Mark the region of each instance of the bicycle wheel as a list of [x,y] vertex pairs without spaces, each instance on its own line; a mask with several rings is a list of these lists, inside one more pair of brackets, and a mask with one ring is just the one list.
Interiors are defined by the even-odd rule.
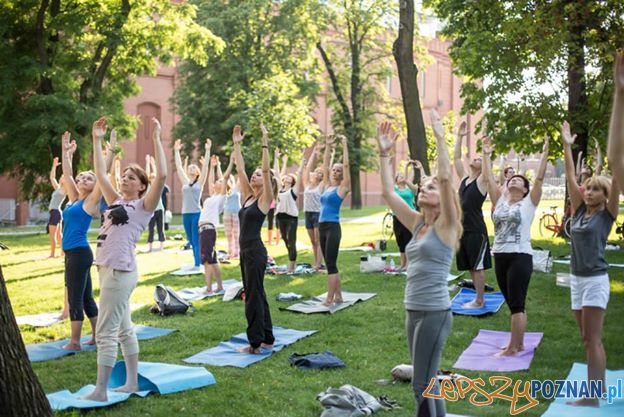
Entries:
[[388,212],[384,217],[382,223],[382,238],[385,240],[389,240],[392,238],[393,234],[393,217],[392,213]]
[[559,223],[557,218],[553,214],[545,213],[540,219],[540,224],[539,226],[540,230],[540,234],[543,238],[549,235],[552,237],[556,236],[559,229]]

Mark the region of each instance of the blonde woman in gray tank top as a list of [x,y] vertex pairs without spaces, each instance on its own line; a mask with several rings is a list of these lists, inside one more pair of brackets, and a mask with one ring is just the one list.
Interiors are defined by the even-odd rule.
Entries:
[[301,163],[300,169],[304,168],[300,176],[299,189],[299,194],[303,193],[304,197],[303,209],[304,207],[305,226],[307,231],[313,248],[314,258],[314,267],[318,272],[322,267],[322,255],[320,247],[319,222],[320,210],[320,184],[323,179],[323,169],[320,167],[314,168],[317,162],[319,150],[317,141],[313,146],[309,160],[304,156]]
[[431,119],[438,150],[437,175],[424,179],[419,196],[419,211],[410,208],[404,200],[395,193],[391,159],[398,134],[387,121],[378,126],[378,139],[382,188],[382,195],[398,219],[408,230],[413,231],[413,236],[406,248],[408,264],[404,304],[406,308],[406,332],[414,372],[412,382],[416,403],[416,416],[436,416],[445,414],[444,401],[422,396],[432,379],[436,381],[432,392],[439,394],[440,388],[437,382],[437,372],[443,348],[452,326],[452,317],[447,286],[447,279],[456,246],[462,233],[461,210],[457,195],[451,182],[450,162],[444,138],[444,132],[439,116],[432,110]]

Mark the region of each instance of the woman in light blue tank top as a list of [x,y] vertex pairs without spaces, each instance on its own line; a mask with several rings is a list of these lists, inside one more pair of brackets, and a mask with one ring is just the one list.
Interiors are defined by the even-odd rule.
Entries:
[[174,144],[174,156],[178,177],[182,185],[182,215],[183,223],[187,239],[191,243],[194,259],[194,264],[193,268],[189,269],[189,273],[201,272],[201,268],[199,244],[199,219],[201,211],[201,207],[200,203],[203,189],[207,178],[210,158],[211,140],[206,138],[204,161],[200,170],[198,166],[194,164],[189,164],[185,172],[180,154],[182,147],[181,140],[178,139]]
[[437,372],[445,342],[452,326],[452,317],[447,286],[447,277],[450,270],[454,251],[462,232],[460,221],[461,211],[457,195],[451,183],[451,169],[442,126],[438,114],[432,111],[432,125],[437,142],[438,158],[438,171],[436,176],[427,178],[421,186],[419,201],[420,211],[413,210],[394,190],[391,158],[398,135],[387,121],[378,127],[378,139],[382,188],[382,195],[397,218],[414,235],[406,247],[408,262],[404,303],[406,310],[406,332],[413,365],[412,385],[416,401],[416,416],[436,416],[445,414],[444,401],[423,396],[431,380],[436,382],[431,392],[439,394],[440,388],[437,382]]
[[343,164],[337,163],[332,166],[330,172],[330,157],[334,143],[335,137],[329,135],[326,140],[323,164],[323,180],[319,185],[321,194],[320,201],[319,235],[320,245],[327,269],[328,277],[328,287],[327,296],[323,304],[328,307],[334,303],[341,303],[343,299],[339,272],[337,266],[337,259],[341,237],[341,229],[339,221],[339,213],[342,202],[351,189],[351,184],[349,166],[348,146],[346,137],[342,136],[343,156]]

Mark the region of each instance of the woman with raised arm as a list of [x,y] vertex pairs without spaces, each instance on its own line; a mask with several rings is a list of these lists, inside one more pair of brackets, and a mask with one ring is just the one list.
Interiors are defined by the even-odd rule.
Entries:
[[[303,205],[305,222],[305,226],[308,233],[313,250],[314,256],[314,267],[318,272],[322,267],[322,256],[320,246],[319,228],[320,208],[320,184],[323,179],[323,168],[319,168],[313,169],[317,162],[319,149],[318,143],[315,143],[313,147],[309,161],[304,158],[301,164],[300,171],[299,193],[303,193],[304,198]],[[303,167],[303,172],[301,172],[301,167]]]
[[[416,210],[415,203],[415,197],[418,192],[418,186],[411,181],[409,175],[409,167],[413,166],[422,170],[422,166],[419,161],[417,166],[415,162],[409,161],[406,163],[404,173],[398,172],[395,177],[394,191],[412,210]],[[393,230],[399,250],[401,262],[398,270],[404,271],[407,266],[407,258],[405,252],[406,245],[408,244],[412,237],[411,230],[407,229],[398,219],[393,212]]]
[[[210,295],[215,292],[219,293],[223,291],[223,286],[216,248],[217,230],[219,223],[219,216],[223,212],[225,199],[225,184],[219,168],[217,169],[219,162],[217,156],[213,155],[210,160],[210,164],[208,180],[209,197],[204,200],[202,210],[199,221],[199,231],[200,251],[201,261],[204,266],[206,287],[205,292]],[[217,282],[216,292],[212,290],[213,276]]]
[[495,207],[492,217],[495,230],[492,252],[495,259],[495,271],[498,285],[511,312],[511,338],[509,344],[497,355],[504,356],[512,356],[523,350],[524,346],[523,342],[527,324],[527,320],[525,312],[525,302],[531,275],[533,271],[531,239],[531,225],[542,194],[542,189],[547,163],[549,140],[546,135],[544,143],[539,168],[532,188],[527,178],[519,174],[513,175],[507,182],[507,195],[502,195],[492,172],[490,156],[493,148],[488,137],[483,140],[483,172],[492,203]]
[[[570,127],[567,121],[562,125],[562,143],[564,151],[566,177],[571,206],[574,213],[571,225],[571,263],[570,284],[571,306],[585,346],[587,359],[588,381],[601,381],[605,387],[606,354],[602,342],[603,321],[610,294],[610,287],[607,263],[604,256],[608,237],[619,210],[619,199],[620,189],[616,179],[611,180],[603,176],[590,177],[584,182],[585,192],[581,193],[580,188],[575,179],[574,164],[571,147],[576,137],[570,133]],[[580,406],[599,406],[599,398],[586,397],[569,404]]]
[[615,55],[614,72],[614,86],[615,84],[614,98],[610,123],[608,151],[608,161],[614,177],[620,184],[624,184],[624,52],[619,52]]
[[[65,280],[71,325],[71,341],[62,348],[70,350],[81,350],[80,340],[84,315],[88,317],[91,324],[93,335],[92,339],[84,344],[95,345],[95,338],[98,313],[98,308],[93,297],[90,269],[93,262],[93,254],[87,239],[87,233],[93,218],[99,216],[99,202],[101,194],[94,173],[90,171],[85,171],[78,174],[75,181],[72,174],[72,157],[78,146],[75,141],[70,141],[70,132],[65,132],[62,137],[62,166],[65,188],[69,201],[63,212],[64,224],[64,232],[62,238],[62,247],[65,254]],[[111,146],[114,146],[115,137],[111,135]],[[108,162],[112,163],[112,152]]]
[[243,283],[245,291],[245,313],[247,321],[247,334],[249,346],[240,350],[241,353],[259,354],[263,348],[271,349],[274,342],[273,329],[269,306],[264,288],[264,277],[267,261],[267,251],[262,241],[261,234],[262,225],[274,197],[275,181],[270,170],[268,143],[268,135],[265,128],[262,133],[262,167],[255,169],[250,179],[246,176],[245,165],[241,150],[241,144],[244,136],[241,132],[241,127],[237,124],[233,130],[233,150],[243,203],[239,215],[241,231],[240,240],[240,264]]
[[211,142],[208,138],[205,143],[205,153],[201,170],[196,164],[189,164],[185,171],[182,162],[180,152],[182,148],[182,144],[180,138],[174,142],[174,156],[178,178],[183,185],[182,190],[183,197],[182,202],[182,216],[184,228],[187,238],[191,245],[193,251],[194,261],[194,267],[188,270],[189,273],[201,272],[201,263],[199,245],[199,228],[198,224],[201,211],[201,207],[200,203],[204,186],[208,175],[208,168],[210,157],[210,150]]
[[[278,174],[276,179],[278,184],[281,184],[281,189],[277,192],[276,217],[277,225],[288,252],[288,257],[289,261],[288,265],[287,272],[291,274],[295,272],[297,254],[297,250],[296,246],[299,210],[297,206],[297,195],[295,186],[297,181],[297,175],[285,173],[288,159],[288,155],[284,155],[282,171]],[[301,165],[299,171],[299,178],[301,178]]]
[[59,165],[59,161],[58,157],[54,157],[52,166],[49,177],[53,190],[49,205],[49,220],[47,226],[50,239],[50,254],[49,258],[55,258],[56,244],[61,242],[61,229],[60,225],[62,217],[60,209],[66,195],[64,188],[64,180],[62,175],[59,183],[56,178],[56,170]]
[[105,220],[98,237],[96,260],[100,283],[100,314],[97,330],[97,379],[95,390],[82,399],[97,401],[108,401],[107,389],[111,373],[117,357],[119,343],[124,357],[126,372],[126,380],[124,385],[113,390],[120,392],[136,392],[138,388],[138,364],[139,346],[131,318],[129,300],[138,280],[138,273],[136,261],[136,243],[147,226],[160,199],[167,175],[166,159],[160,139],[161,128],[157,119],[153,118],[154,130],[153,140],[155,155],[156,175],[151,185],[145,172],[138,164],[131,164],[123,168],[119,193],[115,190],[108,177],[102,150],[102,140],[106,132],[107,122],[104,117],[93,123],[92,133],[95,170],[100,187],[109,207],[104,214]]
[[328,289],[326,298],[323,303],[326,306],[330,306],[334,303],[338,304],[343,302],[341,287],[340,275],[337,266],[337,260],[341,237],[340,214],[340,206],[351,189],[348,147],[347,138],[342,135],[343,157],[343,163],[333,164],[330,171],[330,156],[332,152],[335,138],[329,135],[326,140],[323,164],[323,181],[320,186],[321,192],[320,202],[321,208],[319,222],[319,231],[320,245],[328,273]]
[[224,205],[223,219],[226,238],[228,242],[228,255],[229,259],[238,259],[240,251],[239,241],[240,227],[238,214],[241,208],[239,187],[236,179],[231,174],[234,164],[234,156],[232,153],[229,164],[224,175],[224,181],[228,189]]
[[[154,213],[149,222],[148,229],[148,252],[152,252],[153,248],[154,234],[154,229],[156,228],[160,245],[158,250],[160,251],[164,250],[165,233],[164,232],[164,204],[161,197],[159,201]],[[146,168],[145,170],[151,185],[155,181],[157,172],[155,158],[149,155],[146,155]]]
[[[378,127],[378,139],[382,188],[382,195],[403,226],[412,231],[413,236],[406,248],[408,262],[404,302],[406,310],[406,329],[408,345],[414,372],[412,382],[416,403],[416,416],[445,416],[445,405],[443,400],[423,396],[432,379],[436,379],[443,348],[452,326],[451,302],[449,297],[447,279],[454,253],[462,233],[461,219],[462,215],[458,197],[451,183],[451,170],[441,121],[436,112],[432,110],[431,117],[433,130],[436,138],[438,154],[438,174],[425,178],[420,188],[419,211],[413,209],[395,192],[392,176],[391,155],[398,135],[387,121]],[[431,392],[439,394],[440,388],[437,382]]]

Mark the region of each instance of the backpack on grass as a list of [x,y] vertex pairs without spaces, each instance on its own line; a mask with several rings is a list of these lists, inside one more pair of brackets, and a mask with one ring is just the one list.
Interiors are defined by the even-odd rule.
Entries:
[[150,311],[155,314],[158,314],[162,316],[166,316],[174,314],[185,314],[190,309],[194,311],[192,304],[181,297],[170,287],[163,284],[158,284],[155,289],[154,293],[154,297],[156,304]]

